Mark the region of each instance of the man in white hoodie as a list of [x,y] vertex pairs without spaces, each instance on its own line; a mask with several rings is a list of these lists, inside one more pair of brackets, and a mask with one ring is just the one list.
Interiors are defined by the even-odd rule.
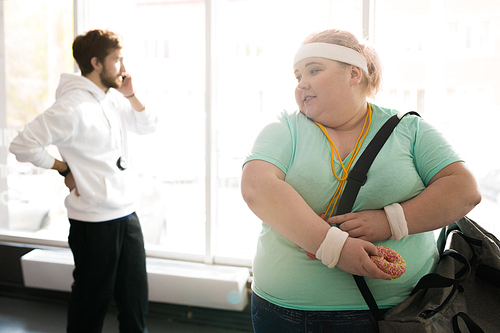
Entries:
[[[156,130],[157,118],[142,103],[135,94],[131,76],[125,71],[119,37],[111,31],[93,30],[75,38],[73,45],[73,55],[83,75],[62,74],[54,105],[28,124],[11,143],[10,150],[20,162],[30,162],[39,167],[57,170],[64,178],[70,193],[65,200],[70,223],[69,244],[74,256],[75,266],[71,298],[69,302],[67,332],[101,332],[107,308],[113,297],[117,304],[120,332],[147,332],[145,318],[148,308],[148,292],[144,243],[141,228],[134,207],[138,192],[136,177],[127,164],[127,131],[146,135]],[[52,144],[58,148],[63,161],[54,158],[44,148]]]

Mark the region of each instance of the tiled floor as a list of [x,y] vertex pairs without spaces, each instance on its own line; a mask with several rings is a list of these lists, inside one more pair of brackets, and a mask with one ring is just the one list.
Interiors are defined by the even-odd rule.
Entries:
[[[66,303],[59,301],[45,301],[15,298],[8,296],[0,296],[0,333],[64,333],[66,322]],[[235,333],[248,332],[248,330],[240,330],[230,329],[213,325],[205,325],[182,322],[169,319],[168,316],[158,313],[151,313],[148,319],[148,329],[150,333],[162,332],[167,333]],[[118,331],[115,310],[111,308],[106,318],[104,326],[103,333],[117,333]]]

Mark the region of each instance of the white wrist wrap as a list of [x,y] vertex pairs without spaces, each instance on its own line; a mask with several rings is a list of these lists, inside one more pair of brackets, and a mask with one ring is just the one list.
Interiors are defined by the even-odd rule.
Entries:
[[407,236],[408,236],[408,228],[403,209],[399,203],[394,203],[394,204],[384,207],[385,212],[388,220],[392,236],[389,238],[397,241]]
[[316,258],[321,260],[323,264],[331,268],[335,267],[340,257],[341,252],[345,242],[348,237],[348,233],[343,231],[336,227],[331,227],[328,232],[324,240],[318,249],[316,253]]

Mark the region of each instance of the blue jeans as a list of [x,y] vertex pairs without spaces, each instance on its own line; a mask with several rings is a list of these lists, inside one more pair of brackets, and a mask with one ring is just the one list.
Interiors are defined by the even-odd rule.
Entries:
[[[327,333],[331,332],[340,333],[378,333],[378,326],[377,322],[369,310],[365,311],[308,311],[296,310],[280,307],[265,300],[253,293],[251,306],[252,322],[255,333]],[[388,310],[380,310],[384,313]]]

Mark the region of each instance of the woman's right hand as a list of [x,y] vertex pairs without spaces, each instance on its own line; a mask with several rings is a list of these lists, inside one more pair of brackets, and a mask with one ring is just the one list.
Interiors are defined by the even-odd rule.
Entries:
[[373,279],[391,280],[391,276],[388,274],[380,270],[370,258],[370,255],[375,256],[379,255],[375,245],[371,243],[358,238],[348,237],[344,244],[339,260],[336,266],[344,271],[354,275],[364,276]]

